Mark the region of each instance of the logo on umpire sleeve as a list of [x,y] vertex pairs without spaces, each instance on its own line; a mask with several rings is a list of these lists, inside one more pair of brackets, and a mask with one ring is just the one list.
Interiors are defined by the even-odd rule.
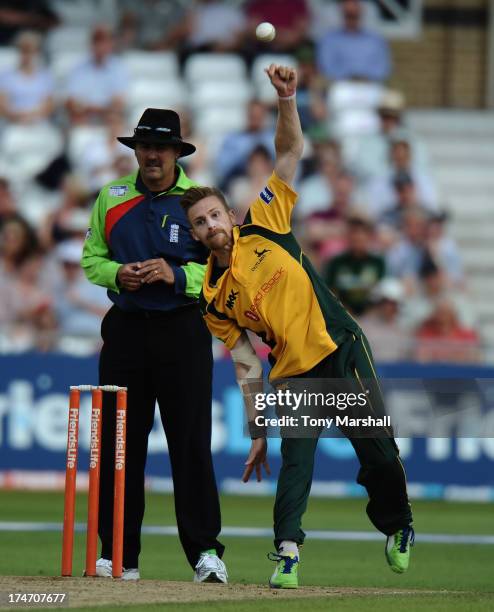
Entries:
[[260,197],[265,203],[269,205],[274,197],[274,193],[266,186],[262,192],[260,193]]
[[115,186],[111,186],[109,189],[109,195],[112,196],[116,197],[120,197],[124,196],[127,192],[129,188],[125,185],[117,185]]

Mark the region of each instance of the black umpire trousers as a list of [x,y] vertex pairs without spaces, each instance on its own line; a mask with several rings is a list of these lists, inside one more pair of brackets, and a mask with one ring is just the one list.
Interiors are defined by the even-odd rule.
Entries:
[[[191,305],[166,313],[126,313],[114,305],[103,319],[101,331],[104,342],[99,361],[99,380],[102,385],[108,384],[128,387],[124,541],[123,565],[127,568],[138,567],[138,559],[141,548],[140,535],[145,506],[144,479],[149,434],[153,426],[157,399],[167,440],[174,487],[175,511],[180,540],[190,565],[194,567],[202,551],[214,549],[222,556],[225,547],[216,540],[221,528],[220,508],[211,455],[212,340],[197,306]],[[113,491],[114,476],[115,394],[106,393],[103,402],[102,447],[99,517],[99,534],[102,544],[101,557],[112,559]]]

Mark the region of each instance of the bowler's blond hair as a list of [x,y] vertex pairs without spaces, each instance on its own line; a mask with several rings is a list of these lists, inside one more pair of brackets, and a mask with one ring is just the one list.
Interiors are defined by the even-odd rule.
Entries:
[[214,187],[199,186],[188,189],[182,196],[180,202],[180,203],[186,215],[188,215],[189,210],[197,203],[201,200],[212,196],[216,197],[221,203],[227,212],[231,210],[223,193],[218,189]]

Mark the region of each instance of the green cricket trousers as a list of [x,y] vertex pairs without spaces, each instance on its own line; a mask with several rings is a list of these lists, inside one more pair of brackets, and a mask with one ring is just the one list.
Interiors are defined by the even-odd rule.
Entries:
[[[412,522],[412,515],[406,488],[406,477],[397,446],[390,431],[390,435],[376,438],[348,436],[360,463],[357,482],[366,488],[368,495],[367,513],[374,526],[386,535],[392,535]],[[282,435],[281,451],[282,457],[282,466],[279,474],[274,512],[275,545],[277,549],[282,540],[290,540],[302,545],[305,535],[301,527],[302,516],[306,509],[313,477],[314,457],[319,436],[303,438],[286,437]],[[331,354],[309,371],[294,378],[323,379],[342,379],[353,381],[356,388],[365,381],[369,392],[370,404],[374,406],[376,414],[382,414],[384,404],[375,372],[371,350],[364,335],[349,334],[348,338]]]

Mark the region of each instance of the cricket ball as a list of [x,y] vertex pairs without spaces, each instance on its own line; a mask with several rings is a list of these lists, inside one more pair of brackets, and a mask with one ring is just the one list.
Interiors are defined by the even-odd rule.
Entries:
[[264,42],[268,42],[272,41],[275,37],[276,33],[275,27],[271,23],[267,22],[262,22],[257,26],[256,31],[256,35],[257,39]]

